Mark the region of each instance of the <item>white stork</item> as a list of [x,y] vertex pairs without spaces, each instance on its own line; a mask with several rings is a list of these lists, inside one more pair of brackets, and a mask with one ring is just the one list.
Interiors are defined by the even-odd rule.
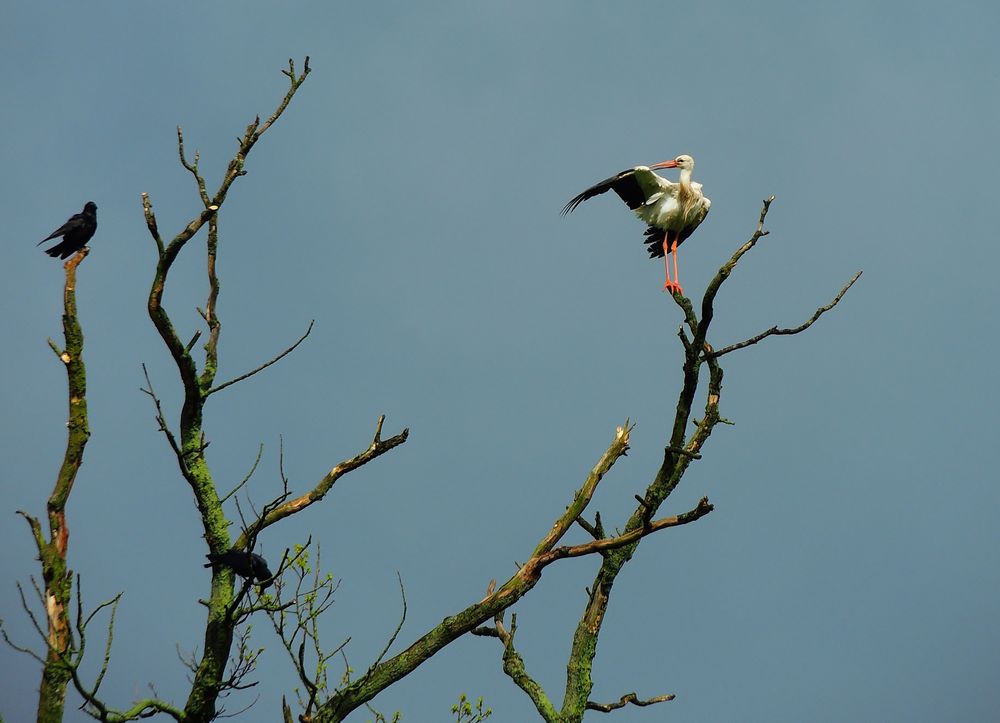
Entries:
[[[677,267],[677,247],[688,238],[707,216],[712,203],[702,192],[702,184],[691,181],[694,159],[688,155],[679,155],[674,159],[648,166],[639,166],[621,172],[590,187],[569,201],[562,211],[563,216],[572,211],[583,201],[612,190],[649,226],[645,232],[645,241],[650,258],[664,258],[665,278],[664,290],[673,293],[684,293],[679,283]],[[658,175],[654,170],[680,168],[679,183],[674,183]],[[667,256],[673,254],[674,275],[671,279]]]

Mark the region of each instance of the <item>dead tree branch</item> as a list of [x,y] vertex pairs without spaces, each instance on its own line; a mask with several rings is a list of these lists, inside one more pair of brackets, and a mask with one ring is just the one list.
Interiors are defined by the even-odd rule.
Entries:
[[625,705],[630,704],[640,707],[644,707],[660,703],[674,700],[676,696],[673,694],[668,694],[646,699],[639,699],[636,693],[632,692],[622,696],[616,703],[600,703],[588,701],[586,705],[586,710],[593,710],[603,712],[610,712],[624,707]]
[[[548,700],[516,680],[535,705],[544,720],[575,723],[581,720],[586,710],[611,711],[630,705],[648,705],[673,699],[672,695],[641,700],[633,693],[624,696],[616,703],[596,703],[588,699],[593,686],[592,666],[615,579],[634,554],[641,540],[656,530],[694,522],[714,509],[704,497],[694,509],[676,516],[654,519],[657,511],[677,486],[692,461],[700,459],[702,450],[716,425],[724,421],[719,412],[723,373],[718,357],[757,342],[770,335],[798,333],[812,324],[824,313],[837,304],[857,278],[852,279],[829,305],[821,308],[800,328],[784,330],[775,328],[744,342],[715,352],[707,339],[715,311],[714,305],[717,294],[738,263],[768,232],[763,226],[774,196],[763,201],[756,227],[750,238],[737,249],[709,282],[701,302],[700,319],[689,299],[678,294],[672,297],[683,313],[684,324],[677,331],[684,350],[683,381],[670,432],[665,444],[662,464],[643,495],[635,495],[638,504],[621,533],[605,538],[600,524],[591,525],[579,515],[589,498],[566,512],[595,539],[578,545],[554,546],[564,530],[560,521],[522,570],[540,569],[557,559],[599,553],[603,561],[588,592],[587,602],[575,633],[567,665],[567,678],[562,706],[558,711],[539,702]],[[511,640],[498,618],[493,627],[478,628],[476,634],[498,637],[505,643],[504,668],[506,673],[513,657]],[[702,365],[708,368],[708,381],[701,420],[693,420],[694,401],[700,387]],[[695,429],[687,434],[692,421]]]
[[296,349],[310,334],[316,320],[312,320],[304,334],[293,344],[273,358],[250,371],[233,379],[212,388],[206,392],[206,396],[213,394],[223,389],[246,379],[254,375],[276,363]]
[[517,629],[517,618],[516,613],[511,615],[511,624],[509,632],[504,627],[502,613],[495,617],[494,622],[496,631],[500,640],[504,647],[503,658],[503,671],[529,698],[542,718],[547,723],[559,723],[558,712],[540,684],[527,673],[523,659],[514,647],[514,639]]
[[[200,153],[188,156],[183,131],[177,128],[177,149],[179,161],[195,181],[202,208],[169,242],[162,237],[149,194],[142,194],[143,216],[157,250],[157,263],[147,303],[148,314],[175,364],[183,391],[183,401],[176,429],[171,431],[147,377],[147,391],[157,408],[157,420],[177,458],[180,473],[192,490],[210,552],[220,554],[230,549],[229,524],[204,452],[208,446],[203,426],[204,406],[209,396],[272,365],[296,348],[301,340],[274,359],[233,380],[216,386],[215,380],[219,365],[219,342],[222,326],[217,311],[220,286],[215,266],[219,249],[218,216],[235,180],[245,174],[248,156],[266,131],[279,119],[311,71],[307,57],[300,74],[291,60],[283,72],[289,83],[282,100],[263,124],[258,116],[247,126],[216,190],[210,193],[200,166]],[[225,672],[234,642],[235,627],[241,619],[240,607],[251,586],[234,587],[234,573],[227,565],[213,566],[211,595],[206,602],[208,611],[203,650],[183,713],[186,719],[208,721],[217,715],[216,704],[220,690],[243,688],[243,678],[253,667],[240,663],[227,678]],[[205,356],[199,365],[192,352],[200,331],[185,344],[163,304],[164,292],[174,263],[183,247],[207,226],[206,250],[207,300],[199,312],[207,327],[207,339],[202,347]],[[248,531],[245,526],[240,542],[250,551],[262,526]],[[261,609],[252,605],[243,612]],[[274,509],[266,504],[264,511]]]
[[[385,440],[381,439],[381,430],[386,416],[380,415],[376,425],[376,430],[373,438],[367,449],[351,458],[336,465],[309,491],[266,512],[254,523],[249,526],[248,532],[255,535],[284,518],[297,513],[315,503],[321,501],[339,479],[348,473],[364,465],[407,441],[409,429],[405,427],[402,432]],[[242,535],[236,542],[237,547],[245,546],[246,535]]]
[[[75,644],[68,609],[71,601],[72,575],[67,563],[69,534],[66,506],[82,463],[85,449],[90,436],[86,394],[86,371],[82,356],[84,339],[76,307],[76,275],[78,267],[88,255],[90,249],[86,245],[64,263],[63,316],[64,349],[60,350],[50,338],[47,342],[64,365],[67,373],[68,403],[67,440],[62,460],[53,489],[47,501],[48,540],[43,533],[40,521],[26,512],[18,511],[28,523],[41,563],[44,592],[35,585],[46,614],[47,630],[42,636],[46,643],[46,652],[39,689],[38,720],[61,720],[64,712],[66,690],[72,676]],[[41,629],[27,605],[22,592],[22,600],[36,629],[41,633]]]
[[817,309],[813,315],[802,325],[792,328],[781,328],[774,326],[767,330],[746,340],[740,342],[706,354],[708,356],[716,359],[726,354],[755,344],[772,335],[793,335],[801,333],[807,329],[825,313],[837,305],[847,292],[862,275],[862,271],[858,271],[840,291],[830,303]]
[[550,531],[535,548],[533,557],[536,558],[551,550],[588,506],[601,480],[619,458],[627,455],[630,433],[634,427],[626,418],[625,424],[617,428],[615,441],[591,471],[564,514],[556,522]]
[[[362,706],[379,692],[411,672],[444,647],[462,635],[476,629],[515,603],[537,584],[546,566],[559,559],[577,554],[595,554],[603,547],[593,543],[589,550],[554,547],[583,511],[592,498],[596,487],[618,459],[626,454],[628,446],[628,432],[633,428],[627,424],[618,428],[609,446],[577,491],[571,504],[537,545],[533,554],[510,579],[498,588],[491,584],[489,592],[485,598],[446,618],[437,626],[420,637],[405,650],[375,666],[366,677],[350,683],[330,696],[317,710],[312,719],[315,723],[331,723],[341,721],[351,712]],[[617,539],[605,545],[613,550],[618,545],[634,544],[630,539]]]

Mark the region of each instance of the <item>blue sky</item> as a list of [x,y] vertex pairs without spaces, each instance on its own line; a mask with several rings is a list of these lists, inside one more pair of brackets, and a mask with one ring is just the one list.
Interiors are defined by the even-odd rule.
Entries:
[[[44,340],[60,336],[61,268],[33,245],[90,199],[99,204],[99,227],[78,282],[93,435],[70,506],[71,560],[91,605],[124,589],[106,697],[122,707],[153,682],[163,698],[181,701],[187,684],[175,650],[198,647],[209,578],[195,509],[141,392],[143,362],[175,419],[179,384],[144,309],[156,254],[141,217],[140,192],[150,193],[163,233],[176,232],[198,206],[195,188],[176,160],[175,125],[216,184],[247,122],[270,111],[283,92],[286,59],[311,55],[314,71],[287,113],[256,149],[221,214],[221,379],[243,373],[290,343],[316,318],[316,329],[299,351],[268,372],[212,398],[206,420],[213,471],[226,490],[245,474],[262,442],[264,461],[248,488],[258,502],[276,493],[279,437],[292,487],[299,492],[367,444],[380,412],[390,433],[409,426],[408,444],[339,482],[327,500],[260,540],[269,558],[312,534],[341,587],[324,629],[331,647],[350,635],[349,662],[362,670],[392,633],[399,611],[396,570],[406,585],[409,615],[400,644],[483,595],[489,579],[507,577],[546,531],[627,416],[637,422],[631,451],[604,483],[594,505],[609,526],[621,523],[657,467],[680,381],[679,309],[661,293],[662,267],[644,258],[640,223],[612,196],[593,200],[565,219],[557,213],[569,197],[619,169],[690,153],[713,213],[680,251],[681,281],[693,296],[753,229],[763,197],[775,194],[766,237],[722,289],[711,341],[718,347],[772,326],[799,324],[861,268],[865,275],[839,306],[802,337],[776,339],[727,358],[722,413],[737,425],[720,427],[663,512],[682,512],[707,494],[718,508],[709,518],[648,540],[617,584],[598,653],[594,699],[677,693],[660,708],[617,711],[616,721],[986,720],[993,717],[1000,664],[998,486],[990,450],[995,443],[998,254],[992,200],[998,152],[1000,11],[991,3],[529,3],[173,3],[61,3],[8,6],[0,25],[5,131],[0,147],[7,226],[0,430],[3,437],[0,615],[23,643],[32,640],[14,586],[38,571],[29,535],[14,509],[41,513],[64,447],[65,376]],[[460,692],[485,696],[498,721],[533,720],[533,708],[501,671],[497,642],[472,637],[458,642],[375,701],[382,711],[403,710],[405,721],[441,721]],[[541,585],[518,605],[521,651],[532,674],[560,700],[566,654],[596,562],[577,559],[547,570]],[[0,714],[16,722],[33,712],[38,670],[5,647],[0,650]],[[165,299],[184,335],[196,330],[205,294],[201,256],[191,246]],[[295,680],[263,618],[260,702],[248,720],[272,720]]]

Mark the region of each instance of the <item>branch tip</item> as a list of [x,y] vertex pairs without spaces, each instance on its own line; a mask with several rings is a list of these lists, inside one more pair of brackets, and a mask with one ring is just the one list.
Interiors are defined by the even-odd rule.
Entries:
[[675,694],[669,694],[658,696],[644,700],[639,699],[635,691],[622,696],[616,703],[599,703],[591,701],[587,701],[585,708],[588,710],[593,710],[601,712],[611,712],[621,708],[630,703],[639,707],[645,707],[659,703],[671,701],[675,699]]
[[807,321],[798,327],[790,328],[781,328],[774,326],[748,339],[705,354],[705,359],[716,359],[726,354],[755,344],[772,335],[796,335],[806,330],[824,314],[836,306],[864,272],[860,269],[838,293],[831,302],[817,309]]

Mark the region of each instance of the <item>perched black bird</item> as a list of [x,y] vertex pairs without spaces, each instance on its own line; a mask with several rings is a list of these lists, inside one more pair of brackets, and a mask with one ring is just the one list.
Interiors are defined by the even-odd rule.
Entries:
[[45,251],[48,255],[65,259],[72,255],[84,247],[94,235],[97,225],[96,213],[97,207],[94,202],[90,201],[85,204],[82,212],[74,215],[61,226],[37,245],[61,236],[63,240],[55,246]]
[[264,558],[254,553],[232,549],[220,554],[210,553],[206,555],[209,562],[203,566],[207,568],[216,565],[227,565],[238,575],[246,579],[256,579],[259,583],[268,582],[260,587],[264,589],[272,583],[272,575]]

